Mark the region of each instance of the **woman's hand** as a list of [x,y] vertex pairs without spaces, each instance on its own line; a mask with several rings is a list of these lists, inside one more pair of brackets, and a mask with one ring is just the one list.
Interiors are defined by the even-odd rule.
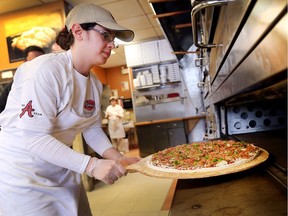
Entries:
[[114,160],[91,158],[86,169],[86,174],[96,179],[100,180],[106,184],[112,184],[116,181],[123,176],[127,175],[127,170],[119,163]]
[[136,163],[142,159],[139,157],[122,157],[119,162],[120,162],[120,163],[123,167],[127,167],[129,165]]

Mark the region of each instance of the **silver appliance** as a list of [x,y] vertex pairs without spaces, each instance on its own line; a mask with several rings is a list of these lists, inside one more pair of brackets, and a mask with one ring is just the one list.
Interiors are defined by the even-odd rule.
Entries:
[[[270,154],[267,162],[256,168],[240,173],[198,180],[178,180],[177,186],[170,213],[171,216],[189,215],[287,215],[287,37],[288,28],[287,1],[283,0],[272,1],[265,0],[191,0],[191,17],[182,22],[191,23],[193,43],[182,59],[182,65],[197,65],[202,75],[202,80],[197,84],[202,90],[204,105],[206,117],[206,139],[231,139],[249,142],[267,150]],[[168,18],[165,23],[162,19],[163,28],[167,29],[172,22]],[[160,3],[152,5],[160,8]],[[190,57],[193,52],[198,54]],[[176,41],[171,38],[171,43]],[[188,86],[193,84],[187,82]],[[170,7],[171,12],[174,7]]]

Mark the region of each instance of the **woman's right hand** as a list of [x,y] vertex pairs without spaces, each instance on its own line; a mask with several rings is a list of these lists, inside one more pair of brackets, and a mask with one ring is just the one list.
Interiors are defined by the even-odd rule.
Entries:
[[123,176],[127,175],[127,170],[119,163],[113,160],[102,159],[98,159],[94,157],[93,156],[90,160],[86,169],[86,174],[96,179],[100,180],[106,184],[112,184],[116,181]]

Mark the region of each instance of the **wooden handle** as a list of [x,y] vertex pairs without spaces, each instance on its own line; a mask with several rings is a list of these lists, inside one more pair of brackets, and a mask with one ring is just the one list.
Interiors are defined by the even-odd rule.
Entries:
[[126,168],[128,172],[129,173],[133,173],[141,171],[145,166],[145,162],[142,161],[144,160],[140,160],[139,162],[126,166]]
[[192,27],[192,23],[188,23],[184,24],[179,24],[175,25],[176,30],[177,29],[189,27]]
[[179,1],[177,0],[149,0],[149,3],[159,3],[166,2]]
[[182,54],[182,55],[187,54],[198,54],[201,52],[199,51],[176,51],[171,53],[176,55],[179,54],[179,55]]
[[186,10],[182,11],[170,12],[162,14],[154,15],[153,18],[162,18],[166,17],[173,16],[180,14],[191,12],[191,10]]

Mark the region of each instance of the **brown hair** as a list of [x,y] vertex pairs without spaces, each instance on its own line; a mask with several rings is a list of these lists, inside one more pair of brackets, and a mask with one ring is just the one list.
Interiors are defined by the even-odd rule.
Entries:
[[26,59],[29,53],[30,52],[35,51],[40,52],[44,54],[46,53],[44,51],[41,47],[32,45],[32,46],[27,47],[24,51],[24,57],[26,61],[28,59]]
[[69,33],[66,27],[62,29],[59,33],[56,38],[56,43],[64,50],[69,50],[71,45],[72,45],[74,41],[74,37],[71,31]]
[[[74,43],[74,37],[71,31],[68,32],[67,27],[64,27],[59,33],[56,38],[56,43],[64,50],[69,50],[71,45]],[[80,24],[81,28],[86,31],[90,30],[92,28],[96,25],[98,24],[94,23],[83,23],[85,24]]]

